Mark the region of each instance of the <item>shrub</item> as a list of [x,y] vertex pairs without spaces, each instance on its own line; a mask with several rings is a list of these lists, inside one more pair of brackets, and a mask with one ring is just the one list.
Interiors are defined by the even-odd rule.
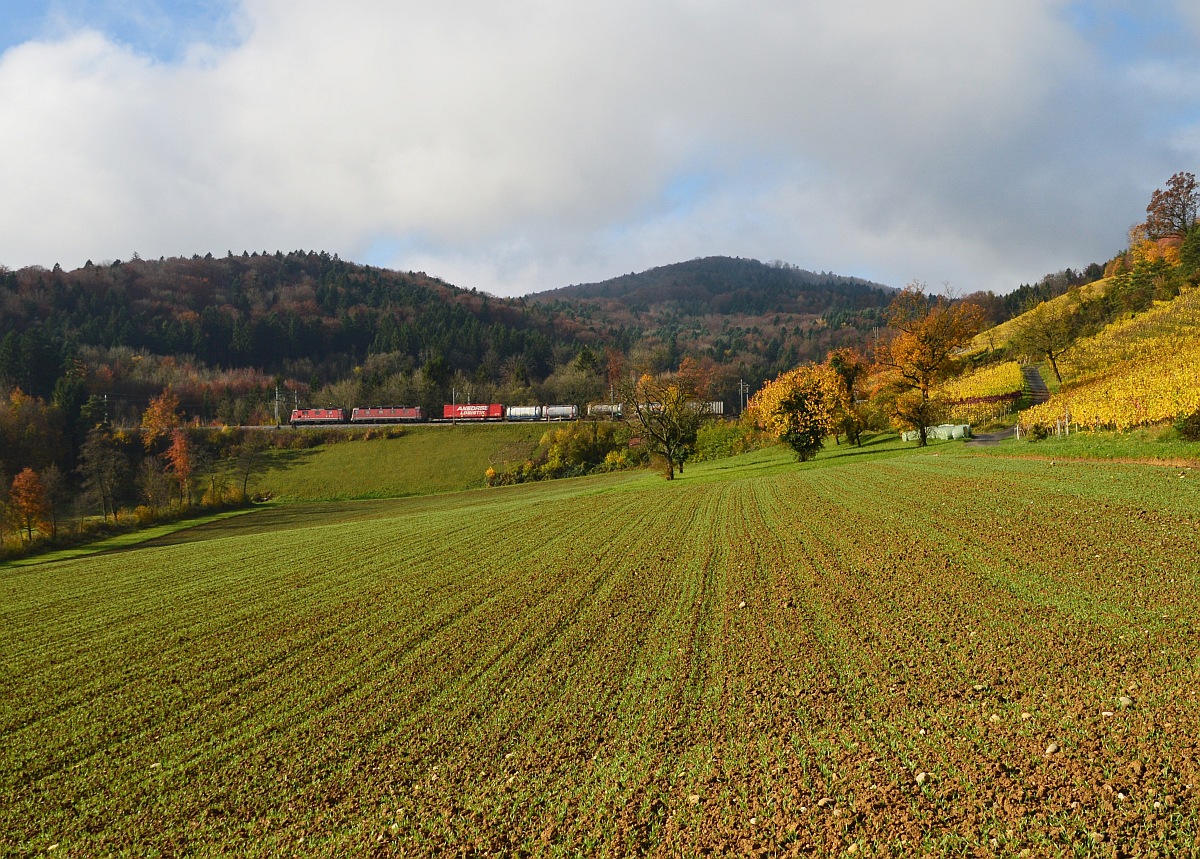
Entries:
[[764,438],[752,426],[733,421],[711,421],[706,423],[699,429],[694,452],[691,459],[695,461],[707,461],[726,458],[758,449],[763,446]]
[[1200,441],[1200,409],[1190,414],[1179,418],[1176,422],[1176,429],[1181,437],[1185,440],[1190,441]]
[[153,508],[146,505],[139,505],[134,510],[134,517],[139,527],[144,527],[155,523],[158,518],[158,512]]

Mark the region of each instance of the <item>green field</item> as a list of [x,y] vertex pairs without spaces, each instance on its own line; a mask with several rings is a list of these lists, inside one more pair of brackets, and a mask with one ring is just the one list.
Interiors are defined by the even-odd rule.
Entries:
[[903,453],[884,443],[799,467],[779,449],[689,468],[673,483],[643,472],[406,499],[290,504],[178,532],[125,551],[25,568],[1,568],[0,853],[69,855],[528,855],[869,854],[1181,855],[1200,839],[1200,550],[1200,476],[1174,468],[977,455],[957,443]]
[[[308,449],[273,451],[271,472],[254,481],[255,490],[281,500],[337,500],[398,497],[456,491],[483,486],[486,468],[527,458],[546,430],[548,424],[469,425],[433,425],[405,427],[401,438],[342,442]],[[301,429],[284,432],[307,432]]]
[[1138,428],[1127,432],[1074,432],[1068,436],[1052,436],[1035,442],[1012,439],[988,451],[1005,456],[1017,455],[1059,459],[1079,459],[1104,462],[1131,462],[1193,468],[1200,468],[1200,444],[1183,440],[1167,427]]

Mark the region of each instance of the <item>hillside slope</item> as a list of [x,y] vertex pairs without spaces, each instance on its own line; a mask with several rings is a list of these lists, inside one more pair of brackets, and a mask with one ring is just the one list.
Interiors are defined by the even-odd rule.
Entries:
[[[975,337],[966,353],[974,356],[986,352],[1001,352],[1010,348],[1019,329],[1027,320],[1032,308],[983,331]],[[1114,285],[1113,278],[1105,278],[1087,283],[1039,303],[1037,306],[1055,310],[1065,310],[1078,306],[1081,302],[1086,303],[1103,302]]]
[[[455,287],[422,273],[404,273],[348,263],[326,253],[300,252],[286,253],[121,261],[67,271],[34,267],[0,273],[0,339],[35,332],[41,341],[107,349],[123,348],[163,356],[189,356],[211,367],[246,368],[294,376],[334,378],[371,352],[398,352],[417,365],[430,355],[440,355],[452,369],[473,370],[490,350],[499,358],[525,355],[535,370],[548,371],[553,344],[573,340],[572,325],[535,306],[527,306]],[[22,359],[24,343],[11,354],[0,354],[0,372],[32,394],[49,395],[41,369]]]
[[1170,301],[1158,302],[1150,309],[1112,323],[1093,336],[1078,339],[1059,361],[1064,380],[1061,389],[1046,403],[1021,413],[1023,423],[1050,426],[1065,416],[1081,427],[1123,429],[1174,420],[1200,411],[1200,289],[1191,288]]
[[[421,272],[400,272],[353,264],[326,253],[295,252],[89,263],[73,271],[29,267],[14,271],[0,269],[0,391],[12,386],[47,400],[65,375],[83,377],[88,393],[106,396],[113,408],[127,403],[128,420],[168,383],[177,389],[190,415],[231,421],[271,412],[277,385],[293,403],[334,382],[353,381],[354,395],[374,400],[398,389],[421,389],[421,403],[433,407],[449,396],[452,377],[480,392],[501,386],[529,397],[548,396],[530,388],[571,363],[585,344],[595,350],[583,367],[596,372],[595,353],[609,347],[652,371],[674,370],[686,355],[729,367],[713,396],[736,399],[738,377],[753,384],[805,359],[820,359],[831,345],[862,345],[890,294],[886,288],[857,279],[815,274],[787,265],[718,258],[681,263],[595,285],[572,287],[526,298],[504,299],[451,285]],[[231,400],[250,402],[233,409]]]
[[276,451],[269,471],[253,483],[255,491],[285,501],[341,500],[424,495],[482,487],[486,468],[528,458],[547,428],[543,423],[490,426],[440,426],[406,427],[401,437],[339,443],[310,449]]

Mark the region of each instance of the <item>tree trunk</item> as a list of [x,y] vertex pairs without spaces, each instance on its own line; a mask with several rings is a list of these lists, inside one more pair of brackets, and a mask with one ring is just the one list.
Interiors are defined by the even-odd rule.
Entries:
[[921,389],[921,403],[919,411],[919,424],[918,429],[919,447],[923,447],[927,446],[927,431],[928,415],[929,389],[923,386]]
[[1056,362],[1055,355],[1051,352],[1047,352],[1047,356],[1057,380],[1060,385],[1062,384],[1062,377]]

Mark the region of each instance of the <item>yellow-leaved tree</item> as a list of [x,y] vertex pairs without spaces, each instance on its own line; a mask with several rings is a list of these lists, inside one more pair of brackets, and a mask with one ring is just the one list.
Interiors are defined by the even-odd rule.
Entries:
[[658,378],[645,373],[638,379],[621,386],[621,395],[626,415],[637,429],[647,449],[665,460],[665,477],[669,480],[674,478],[676,467],[682,474],[684,461],[695,442],[698,430],[707,413],[707,405],[695,399],[696,393],[687,379],[666,377]]
[[756,425],[791,447],[801,461],[808,461],[820,450],[824,439],[834,430],[837,416],[847,408],[846,388],[837,372],[828,365],[809,364],[784,372],[757,392],[747,405],[747,413]]

